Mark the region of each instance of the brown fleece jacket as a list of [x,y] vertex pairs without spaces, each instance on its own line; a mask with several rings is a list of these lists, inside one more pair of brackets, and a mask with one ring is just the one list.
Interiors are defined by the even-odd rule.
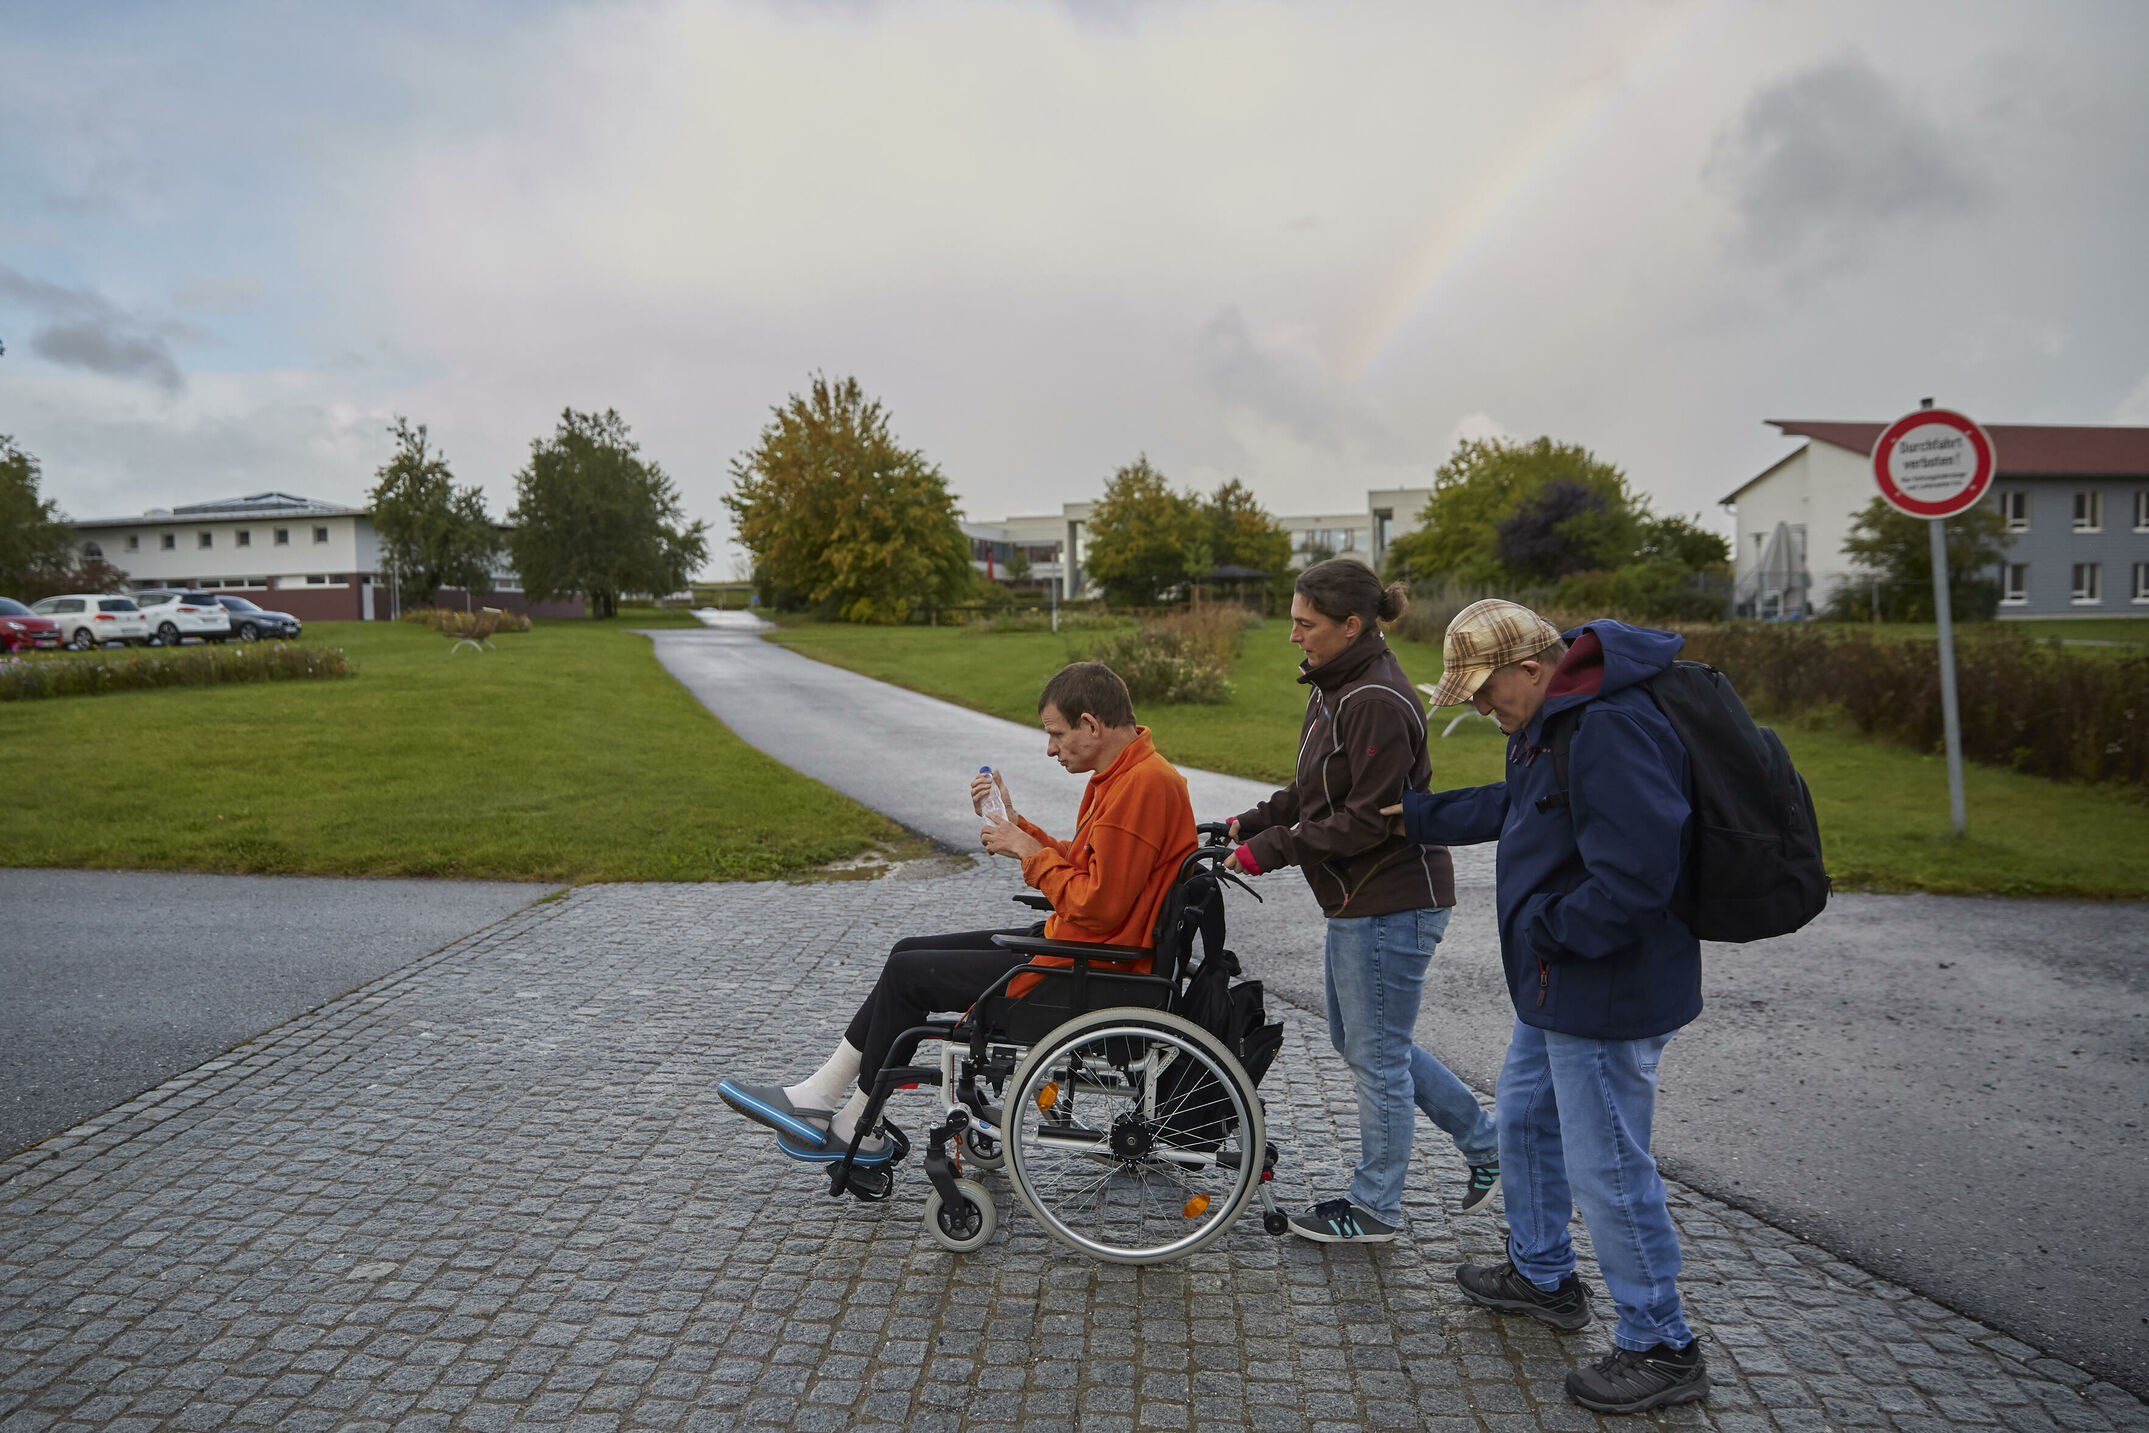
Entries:
[[1421,846],[1393,833],[1381,807],[1398,803],[1404,790],[1425,792],[1431,775],[1422,702],[1377,628],[1325,665],[1301,669],[1300,681],[1311,687],[1294,781],[1237,819],[1247,853],[1262,871],[1298,864],[1329,918],[1373,916],[1455,904],[1453,861],[1444,846]]

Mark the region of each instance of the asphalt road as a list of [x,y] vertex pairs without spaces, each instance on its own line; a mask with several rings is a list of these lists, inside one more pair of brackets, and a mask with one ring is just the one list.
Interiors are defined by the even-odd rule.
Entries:
[[[1654,1145],[1668,1170],[1857,1262],[2149,1396],[2149,938],[2149,906],[1846,894],[1795,937],[1705,950],[1706,1013],[1671,1043],[1665,1064]],[[1081,786],[1045,758],[1036,733],[819,663],[738,632],[654,632],[659,660],[748,742],[957,850],[976,839],[965,786],[978,763],[1001,765],[1022,810],[1049,829],[1069,825]],[[1480,1089],[1492,1088],[1514,1016],[1499,974],[1488,847],[1456,851],[1461,901],[1428,985],[1419,1038]],[[1260,880],[1266,903],[1234,902],[1232,944],[1275,996],[1320,1011],[1322,918],[1295,874]],[[1198,815],[1240,810],[1266,790],[1252,782],[1189,770]]]
[[335,879],[0,869],[0,1155],[34,1144],[259,1034],[530,904],[551,888],[523,883]]

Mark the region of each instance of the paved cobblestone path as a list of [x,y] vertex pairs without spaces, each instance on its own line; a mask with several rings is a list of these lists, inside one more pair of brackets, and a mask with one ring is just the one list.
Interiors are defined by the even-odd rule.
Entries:
[[[947,1255],[922,1236],[923,1174],[907,1167],[889,1204],[842,1202],[714,1098],[718,1075],[793,1073],[826,1051],[894,936],[1006,920],[1006,876],[986,870],[913,884],[594,887],[537,907],[321,1008],[0,1166],[0,1433],[69,1429],[709,1429],[1584,1429],[1601,1421],[1564,1402],[1562,1376],[1607,1347],[1607,1323],[1568,1338],[1468,1307],[1449,1280],[1458,1259],[1498,1257],[1497,1221],[1450,1218],[1463,1170],[1426,1125],[1406,1236],[1385,1248],[1334,1248],[1266,1236],[1250,1214],[1227,1240],[1181,1263],[1137,1269],[1094,1264],[1048,1241],[997,1176],[1003,1232],[979,1255]],[[1709,1199],[1673,1188],[1688,1261],[1682,1282],[1717,1379],[1711,1400],[1634,1424],[1726,1429],[2149,1429],[2149,1413],[2131,1396]],[[1354,1106],[1347,1075],[1315,1022],[1287,1010],[1288,1043],[1265,1087],[1283,1194],[1295,1203],[1342,1187]]]

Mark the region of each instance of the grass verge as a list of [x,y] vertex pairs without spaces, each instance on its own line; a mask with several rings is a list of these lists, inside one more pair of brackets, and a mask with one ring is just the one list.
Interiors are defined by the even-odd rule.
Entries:
[[[1944,760],[1863,739],[1827,723],[1773,722],[1814,791],[1831,873],[1843,888],[2122,899],[2149,899],[2149,807],[2122,792],[2056,782],[1972,763],[1965,772],[1971,834],[1959,841],[1950,833]],[[1027,724],[1034,721],[1036,693],[1081,640],[1045,633],[974,634],[952,629],[827,626],[794,627],[771,637],[802,653],[921,692]],[[1182,764],[1275,782],[1289,778],[1307,689],[1295,683],[1297,655],[1278,620],[1248,633],[1227,704],[1215,706],[1143,706],[1139,714],[1168,758]],[[1472,717],[1431,746],[1435,789],[1497,781],[1503,776],[1504,739],[1491,723]],[[1398,641],[1397,655],[1414,681],[1433,682],[1442,670],[1437,647]],[[1452,709],[1435,718],[1436,734],[1454,715]]]
[[160,690],[12,705],[0,713],[0,850],[7,865],[375,876],[443,876],[571,882],[758,879],[796,876],[878,847],[897,857],[921,854],[924,845],[887,820],[746,746],[660,669],[645,640],[618,624],[557,620],[496,640],[496,651],[451,654],[443,637],[409,623],[310,623],[308,638],[345,649],[359,675],[344,681]]

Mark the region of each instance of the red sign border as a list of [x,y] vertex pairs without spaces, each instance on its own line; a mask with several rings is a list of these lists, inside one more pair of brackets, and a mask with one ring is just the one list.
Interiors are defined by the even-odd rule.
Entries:
[[[1871,456],[1873,474],[1883,499],[1892,507],[1911,516],[1930,519],[1952,517],[1976,505],[1989,491],[1996,472],[1995,449],[1989,436],[1977,423],[1952,409],[1920,409],[1896,420],[1879,436]],[[1977,468],[1971,484],[1954,497],[1938,504],[1912,499],[1897,486],[1889,473],[1889,459],[1896,444],[1913,428],[1936,422],[1956,429],[1970,440],[1977,459]]]

